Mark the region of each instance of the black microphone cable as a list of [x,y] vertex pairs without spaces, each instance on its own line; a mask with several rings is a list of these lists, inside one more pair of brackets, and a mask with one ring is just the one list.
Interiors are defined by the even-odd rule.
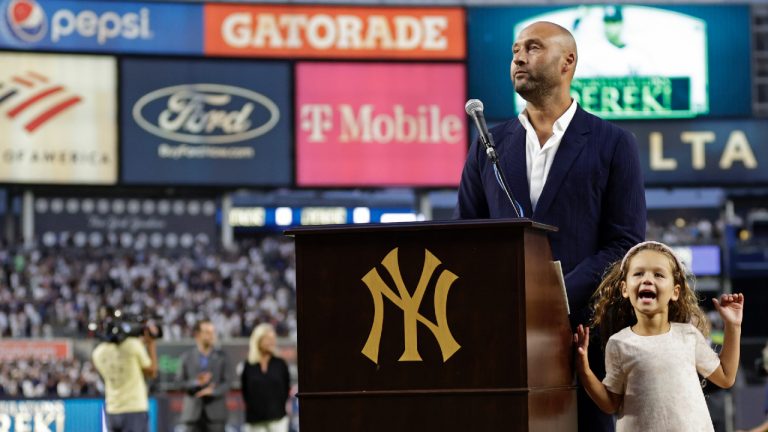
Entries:
[[484,105],[479,99],[469,99],[465,105],[465,110],[468,115],[472,117],[478,130],[480,140],[484,145],[486,149],[486,155],[491,162],[493,167],[496,180],[499,185],[511,204],[517,218],[523,218],[523,208],[515,198],[511,192],[505,177],[499,166],[499,159],[494,147],[493,139],[487,128],[483,113]]

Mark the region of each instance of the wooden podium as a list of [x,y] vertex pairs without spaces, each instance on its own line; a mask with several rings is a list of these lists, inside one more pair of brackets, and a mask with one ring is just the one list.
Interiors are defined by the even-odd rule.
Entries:
[[290,230],[296,245],[300,427],[302,432],[371,431],[576,431],[576,395],[572,365],[572,336],[566,313],[566,301],[555,270],[546,234],[554,228],[523,219],[301,228]]

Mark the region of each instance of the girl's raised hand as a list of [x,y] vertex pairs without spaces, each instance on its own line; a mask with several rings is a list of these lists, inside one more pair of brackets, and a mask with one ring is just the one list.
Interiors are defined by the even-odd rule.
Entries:
[[721,316],[725,323],[729,324],[738,325],[742,324],[744,301],[744,296],[740,292],[735,294],[725,294],[721,295],[720,300],[712,299],[715,307]]
[[589,342],[589,327],[585,327],[580,324],[577,328],[577,333],[574,334],[574,342],[577,347],[576,365],[580,372],[582,372],[590,367],[587,354]]

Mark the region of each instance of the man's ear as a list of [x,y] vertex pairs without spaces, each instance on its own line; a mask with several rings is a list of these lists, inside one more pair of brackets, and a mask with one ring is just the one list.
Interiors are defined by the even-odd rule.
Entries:
[[576,53],[570,52],[563,56],[563,65],[560,69],[561,73],[573,72],[576,67]]

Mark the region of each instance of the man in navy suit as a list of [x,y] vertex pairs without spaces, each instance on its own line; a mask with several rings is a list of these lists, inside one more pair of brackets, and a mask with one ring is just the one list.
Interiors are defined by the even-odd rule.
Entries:
[[[576,41],[567,30],[553,23],[537,22],[525,28],[514,42],[511,76],[515,91],[527,101],[524,113],[490,130],[500,159],[500,167],[507,179],[512,193],[522,208],[524,217],[558,227],[558,231],[548,235],[554,259],[561,261],[571,313],[570,319],[573,326],[588,323],[590,298],[596,289],[607,266],[614,261],[621,259],[627,250],[645,238],[646,212],[644,187],[636,142],[630,133],[583,110],[570,96],[570,87],[577,62]],[[493,167],[486,157],[484,148],[476,142],[470,148],[460,184],[456,216],[463,219],[515,217],[514,210],[495,178]],[[579,386],[578,399],[579,431],[614,431],[613,417],[601,412]],[[599,342],[590,345],[590,364],[603,369],[596,373],[601,379],[604,374],[604,361]]]

